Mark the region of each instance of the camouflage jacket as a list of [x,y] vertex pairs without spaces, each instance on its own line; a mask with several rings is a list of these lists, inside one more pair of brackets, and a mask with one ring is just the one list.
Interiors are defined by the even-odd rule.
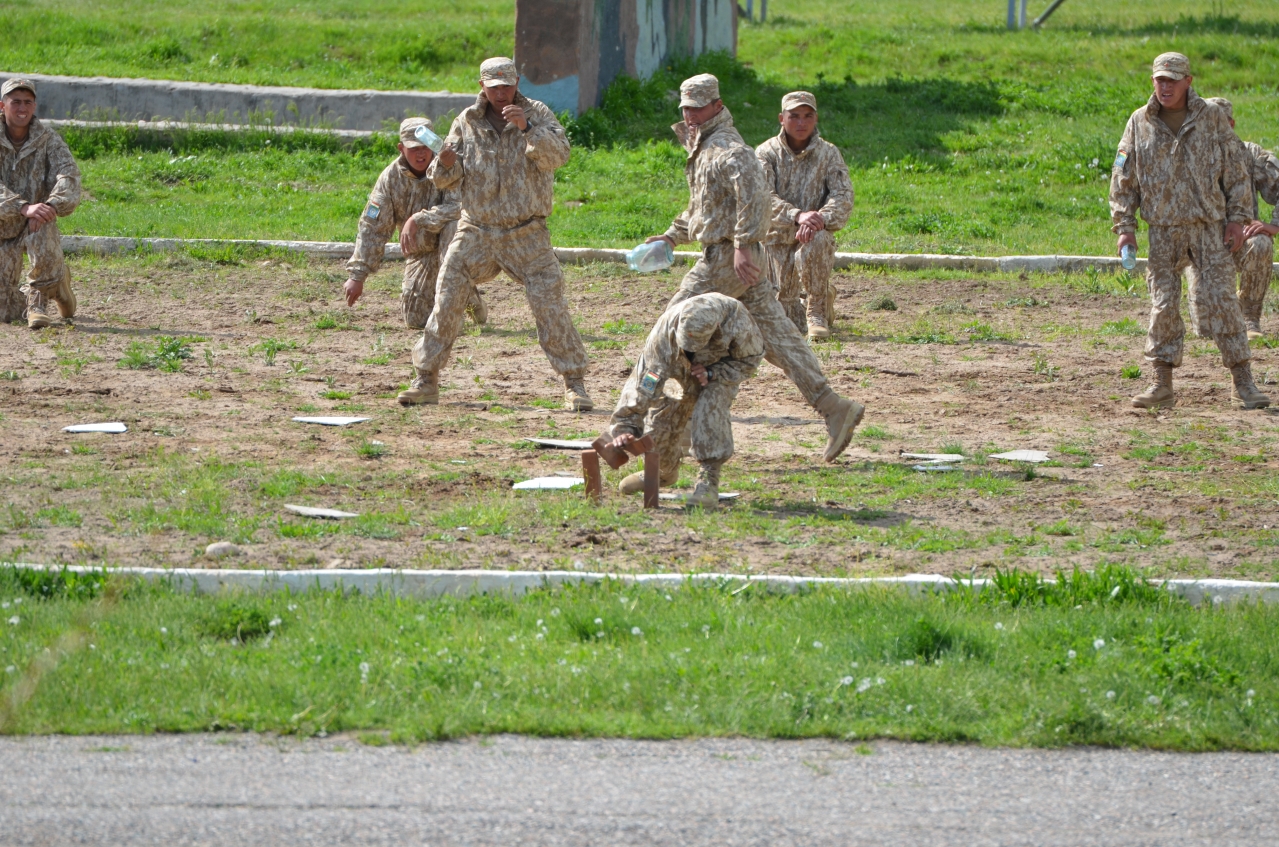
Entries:
[[25,230],[28,220],[19,212],[23,206],[35,203],[45,203],[53,207],[59,217],[65,217],[73,212],[81,199],[81,174],[68,147],[57,133],[45,127],[38,118],[31,121],[27,141],[16,151],[3,129],[3,118],[0,118],[0,239],[18,238]]
[[378,270],[383,260],[385,245],[403,226],[409,217],[414,217],[419,227],[418,244],[401,244],[404,255],[411,256],[437,251],[439,235],[449,222],[458,219],[460,212],[458,203],[426,177],[416,178],[401,156],[397,158],[379,175],[360,218],[355,250],[346,267],[351,278],[361,282]]
[[679,244],[697,241],[704,245],[730,241],[739,248],[765,240],[769,227],[771,199],[759,160],[734,127],[731,114],[726,108],[706,123],[692,131],[682,122],[671,127],[688,153],[685,169],[690,195],[689,205],[674,221],[665,234]]
[[791,151],[783,130],[756,148],[756,153],[764,169],[765,179],[772,195],[772,220],[769,242],[793,243],[795,218],[802,212],[816,211],[821,214],[828,231],[838,231],[846,225],[853,211],[854,193],[847,167],[838,148],[815,133],[806,148],[798,153]]
[[1250,142],[1242,142],[1245,152],[1246,159],[1250,167],[1253,190],[1251,194],[1251,213],[1253,221],[1259,219],[1259,206],[1256,195],[1273,207],[1269,224],[1279,226],[1279,158],[1256,143]]
[[1111,177],[1110,200],[1114,233],[1135,233],[1137,210],[1140,206],[1142,217],[1151,227],[1251,221],[1249,169],[1224,111],[1204,101],[1191,89],[1188,94],[1187,115],[1177,136],[1158,117],[1160,106],[1153,94],[1146,106],[1132,113],[1120,142]]
[[517,93],[514,103],[524,108],[528,126],[524,132],[508,123],[499,134],[486,119],[487,99],[482,92],[473,106],[467,108],[454,121],[446,141],[459,155],[452,168],[444,168],[437,157],[427,172],[436,186],[457,196],[460,201],[462,219],[486,228],[509,229],[535,218],[545,218],[552,214],[554,171],[569,161],[570,147],[563,128],[549,108],[542,103]]
[[687,364],[688,360],[679,347],[676,334],[680,324],[690,325],[694,323],[706,328],[696,338],[697,343],[704,342],[704,346],[693,354],[691,364],[700,364],[710,368],[714,380],[739,383],[754,375],[763,356],[764,349],[762,337],[747,308],[737,300],[718,293],[709,293],[689,298],[663,314],[656,323],[669,337],[678,359]]

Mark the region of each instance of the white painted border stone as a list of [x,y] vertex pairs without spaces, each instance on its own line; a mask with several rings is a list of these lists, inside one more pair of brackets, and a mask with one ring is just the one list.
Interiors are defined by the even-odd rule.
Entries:
[[[177,589],[207,595],[227,590],[304,592],[310,589],[356,591],[366,594],[381,592],[422,599],[446,596],[465,597],[483,594],[522,595],[530,591],[613,580],[629,585],[677,589],[689,584],[739,584],[738,592],[753,585],[774,593],[795,593],[811,587],[869,588],[874,587],[904,589],[909,595],[985,587],[987,579],[959,580],[935,574],[913,574],[897,577],[835,578],[774,575],[700,574],[625,574],[566,571],[527,571],[356,569],[308,570],[225,569],[66,566],[67,570],[80,573],[103,571],[154,581],[167,580]],[[1245,601],[1279,603],[1279,582],[1273,583],[1218,579],[1173,579],[1161,583],[1166,589],[1196,605],[1209,601],[1215,605]],[[35,570],[61,570],[63,566],[22,563],[0,563]]]

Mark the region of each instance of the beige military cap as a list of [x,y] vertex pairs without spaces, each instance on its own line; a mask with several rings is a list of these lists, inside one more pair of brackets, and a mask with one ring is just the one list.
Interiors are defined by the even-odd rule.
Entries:
[[406,148],[423,147],[429,146],[417,139],[414,131],[419,127],[424,126],[433,131],[433,124],[429,119],[421,117],[415,117],[402,120],[399,129],[399,137],[401,142]]
[[718,79],[713,74],[699,74],[685,80],[680,87],[681,99],[679,105],[681,107],[700,108],[720,99]]
[[1207,102],[1214,104],[1223,110],[1229,119],[1233,120],[1233,107],[1231,101],[1220,97],[1212,97],[1208,98],[1205,98]]
[[2,87],[0,87],[0,97],[8,96],[13,90],[24,89],[29,90],[34,98],[36,95],[36,88],[34,83],[29,80],[15,77],[5,81]]
[[800,106],[808,106],[816,111],[817,107],[814,95],[806,91],[794,91],[783,96],[781,103],[781,107],[782,111],[788,111],[796,108]]
[[480,66],[480,78],[484,87],[491,87],[503,85],[517,85],[519,81],[519,74],[513,60],[505,57],[495,57],[485,60]]
[[1160,55],[1154,60],[1152,68],[1152,76],[1178,80],[1191,75],[1189,60],[1185,55],[1175,52],[1167,52]]

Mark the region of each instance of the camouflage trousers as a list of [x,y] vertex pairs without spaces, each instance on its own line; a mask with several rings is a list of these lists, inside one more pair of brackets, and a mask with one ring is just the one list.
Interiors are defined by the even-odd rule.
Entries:
[[[1246,320],[1260,321],[1263,303],[1271,282],[1274,256],[1274,242],[1270,236],[1262,233],[1248,239],[1242,248],[1231,256],[1238,275],[1238,298],[1241,311]],[[1212,335],[1201,319],[1196,306],[1199,275],[1192,265],[1185,270],[1192,328],[1197,336],[1208,338]]]
[[[59,229],[56,221],[44,225],[35,233],[24,232],[20,237],[0,241],[0,317],[6,323],[23,319],[27,304],[26,293],[32,288],[52,293],[67,272],[61,246]],[[29,258],[30,264],[25,284],[22,283],[23,254]]]
[[[778,298],[784,310],[801,333],[807,333],[809,318],[818,318],[829,327],[835,320],[833,307],[834,293],[831,277],[834,266],[836,247],[835,238],[825,230],[816,233],[812,241],[806,244],[793,241],[787,244],[769,244],[766,248],[770,274],[778,286]],[[801,297],[806,297],[806,305],[801,302]]]
[[408,328],[419,330],[423,329],[434,306],[436,285],[440,263],[440,255],[436,251],[423,254],[405,257],[404,275],[401,292],[401,300],[404,322]]
[[544,219],[536,218],[511,230],[482,229],[468,221],[462,221],[446,252],[436,283],[435,301],[421,337],[412,348],[413,365],[419,372],[436,373],[445,365],[460,330],[476,284],[493,279],[502,270],[522,285],[537,327],[539,343],[555,371],[563,376],[582,377],[588,368],[587,353],[572,320],[564,291],[562,271],[553,251]]
[[[760,279],[750,287],[745,286],[736,275],[733,264],[734,248],[730,241],[703,246],[702,255],[686,275],[679,290],[667,305],[667,309],[693,296],[708,293],[719,293],[735,298],[745,306],[759,329],[765,348],[764,359],[782,369],[812,407],[816,408],[832,391],[815,355],[796,325],[787,315],[777,297],[777,287],[769,275],[762,246],[755,244],[750,247],[754,263],[763,270]],[[651,405],[647,429],[652,433],[660,456],[663,485],[671,485],[677,479],[679,464],[692,435],[686,432],[691,411],[683,401],[659,397]]]
[[1151,302],[1151,315],[1145,350],[1147,360],[1165,362],[1175,367],[1182,363],[1185,326],[1180,314],[1181,275],[1186,268],[1193,267],[1199,276],[1194,292],[1195,309],[1221,352],[1223,365],[1228,369],[1251,359],[1244,322],[1234,284],[1234,264],[1222,238],[1222,227],[1216,223],[1172,226],[1151,226],[1149,230],[1149,249],[1146,276]]

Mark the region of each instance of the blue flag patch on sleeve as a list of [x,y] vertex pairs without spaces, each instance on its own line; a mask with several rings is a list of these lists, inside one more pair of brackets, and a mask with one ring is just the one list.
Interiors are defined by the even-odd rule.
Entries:
[[1128,156],[1127,151],[1120,149],[1113,163],[1113,169],[1122,170],[1125,166]]
[[377,203],[369,202],[365,214],[369,218],[373,220],[379,219],[380,211],[380,207]]
[[641,378],[638,386],[641,391],[647,394],[652,394],[655,390],[660,380],[659,374],[651,370],[647,370]]

